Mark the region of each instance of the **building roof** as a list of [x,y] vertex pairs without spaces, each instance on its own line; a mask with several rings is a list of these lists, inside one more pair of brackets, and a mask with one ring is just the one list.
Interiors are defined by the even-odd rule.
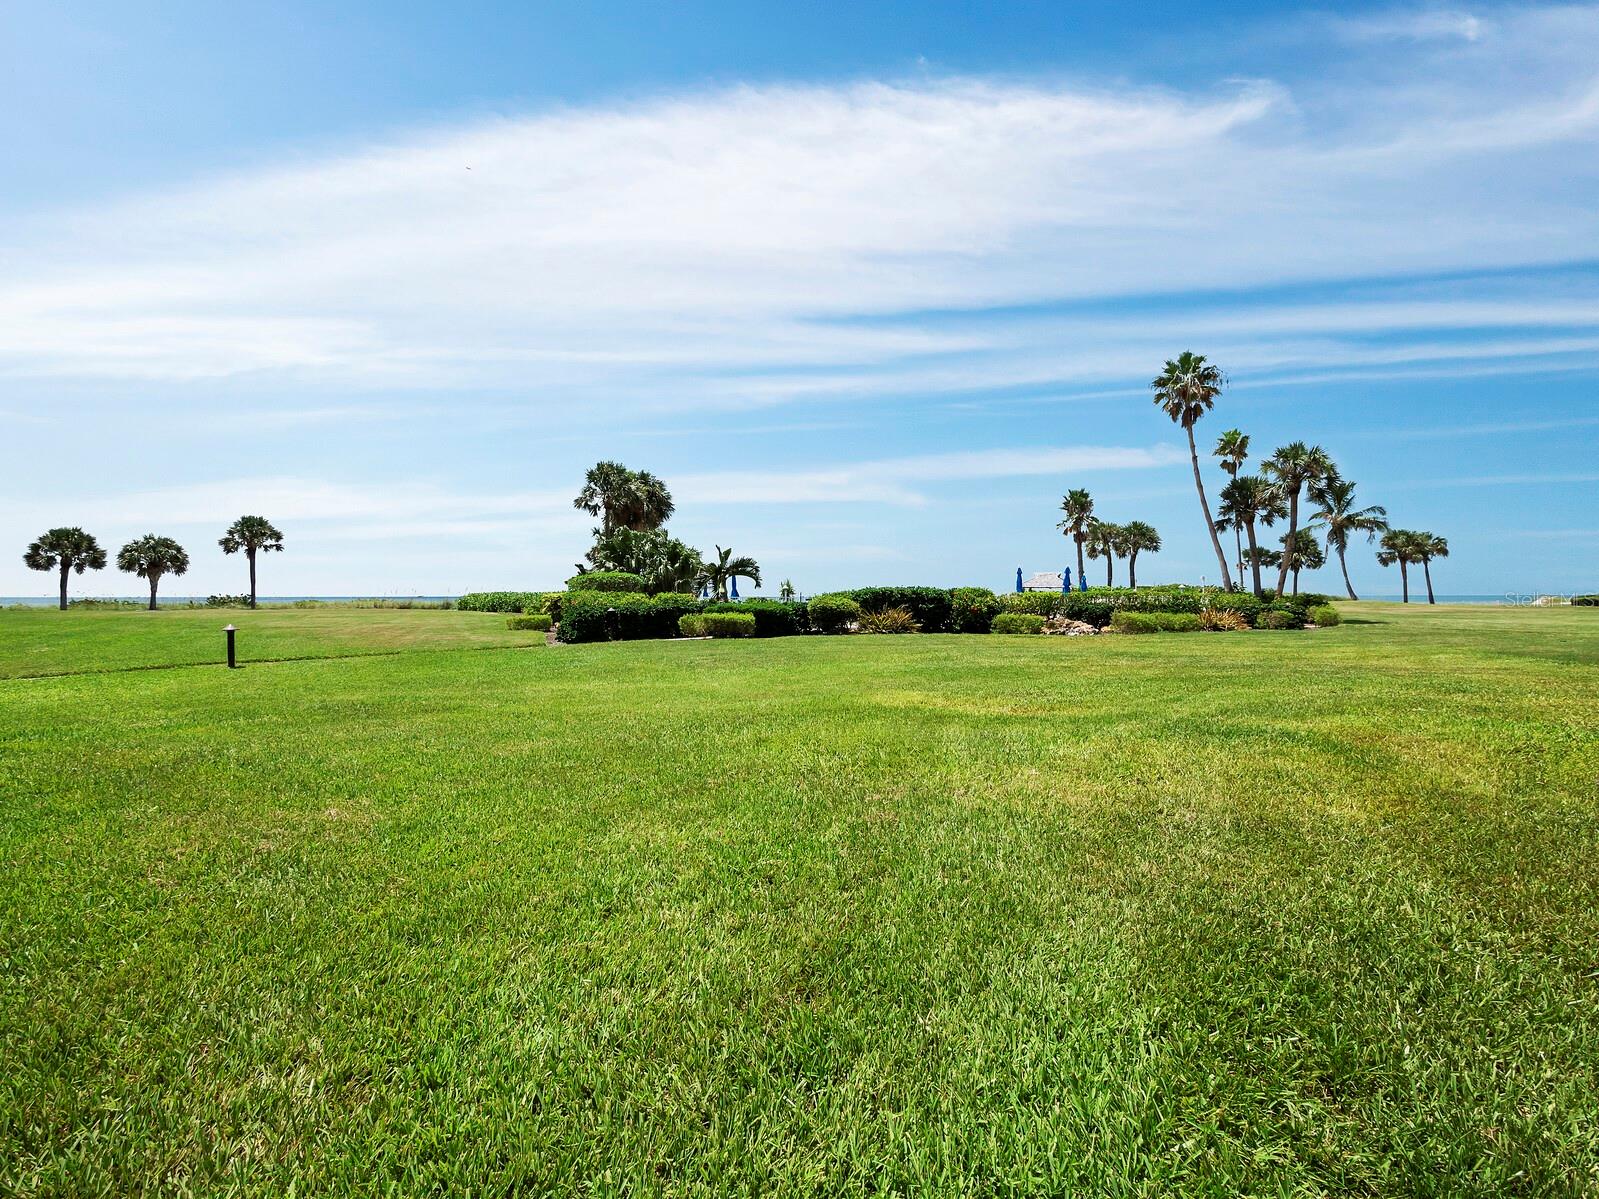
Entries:
[[1061,572],[1036,572],[1026,579],[1023,584],[1023,591],[1049,591],[1058,592],[1062,590],[1063,580]]

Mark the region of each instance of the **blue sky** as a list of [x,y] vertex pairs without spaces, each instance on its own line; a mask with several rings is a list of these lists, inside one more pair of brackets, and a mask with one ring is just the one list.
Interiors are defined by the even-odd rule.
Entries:
[[[560,584],[586,547],[589,520],[569,507],[585,468],[603,456],[663,475],[679,500],[673,530],[696,545],[731,545],[808,591],[879,581],[992,584],[1067,561],[1054,510],[1064,489],[1088,486],[1105,518],[1155,523],[1168,548],[1139,566],[1146,580],[1215,578],[1179,431],[1152,406],[1146,385],[1164,358],[1191,347],[1221,364],[1231,385],[1199,432],[1202,448],[1236,425],[1260,452],[1293,438],[1322,443],[1393,521],[1450,537],[1439,590],[1478,593],[1599,588],[1599,7],[1339,7],[1321,12],[1225,4],[61,4],[0,10],[0,430],[11,448],[0,504],[0,594],[48,594],[19,553],[46,526],[82,523],[111,547],[147,530],[179,537],[195,562],[173,593],[239,590],[243,567],[213,548],[223,525],[247,510],[274,518],[290,541],[262,579],[269,594],[433,593]],[[1350,561],[1357,589],[1391,594],[1398,581],[1361,546]],[[87,595],[136,592],[138,582],[107,571],[76,584]]]

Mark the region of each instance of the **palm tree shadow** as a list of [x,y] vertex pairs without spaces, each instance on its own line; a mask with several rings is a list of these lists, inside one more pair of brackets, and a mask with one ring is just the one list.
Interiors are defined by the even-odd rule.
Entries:
[[1343,617],[1340,623],[1347,625],[1384,625],[1391,622],[1384,620],[1380,620],[1368,617]]

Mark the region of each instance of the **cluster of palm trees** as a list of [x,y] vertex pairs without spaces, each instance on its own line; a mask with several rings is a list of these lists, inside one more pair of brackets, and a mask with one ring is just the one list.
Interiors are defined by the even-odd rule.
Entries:
[[[94,536],[77,527],[64,527],[51,529],[29,545],[22,558],[32,570],[59,572],[59,608],[68,609],[68,583],[70,574],[106,568],[107,555]],[[122,545],[116,560],[118,569],[147,580],[149,588],[149,609],[156,610],[159,581],[167,575],[180,576],[186,573],[190,563],[187,551],[173,538],[148,534]],[[249,565],[251,608],[256,607],[256,561],[258,553],[283,550],[283,536],[271,523],[261,516],[242,516],[228,528],[218,543],[226,554],[245,552]]]
[[1085,555],[1091,559],[1104,559],[1106,566],[1106,587],[1114,585],[1113,572],[1114,562],[1117,557],[1127,559],[1130,586],[1136,587],[1136,562],[1140,552],[1157,553],[1163,548],[1160,533],[1151,525],[1140,520],[1117,525],[1095,516],[1093,499],[1087,489],[1071,489],[1064,497],[1060,506],[1065,518],[1056,525],[1076,544],[1079,580],[1086,577]]
[[615,461],[601,461],[586,473],[583,487],[573,502],[575,508],[601,518],[585,562],[577,565],[579,575],[592,570],[624,571],[640,575],[652,591],[708,591],[725,600],[740,578],[747,578],[759,587],[762,581],[759,566],[753,559],[716,545],[716,556],[708,559],[698,550],[671,536],[663,526],[676,509],[664,481],[646,471],[634,471]]
[[[1431,533],[1390,530],[1385,507],[1359,505],[1354,482],[1344,478],[1324,448],[1296,441],[1280,447],[1260,462],[1260,474],[1241,473],[1249,455],[1250,436],[1234,428],[1220,435],[1213,451],[1230,479],[1220,492],[1220,505],[1213,515],[1205,489],[1193,426],[1211,410],[1224,385],[1223,373],[1202,355],[1187,352],[1165,363],[1161,374],[1151,382],[1155,402],[1187,435],[1194,479],[1210,539],[1227,589],[1235,586],[1230,566],[1237,568],[1237,588],[1243,586],[1245,563],[1249,566],[1254,594],[1264,596],[1261,568],[1275,566],[1279,572],[1273,593],[1280,599],[1291,578],[1297,595],[1299,572],[1325,566],[1328,551],[1337,556],[1349,599],[1358,599],[1349,577],[1346,555],[1351,539],[1364,535],[1370,543],[1383,536],[1378,561],[1384,565],[1399,564],[1408,603],[1407,566],[1420,562],[1427,574],[1429,602],[1435,602],[1430,583],[1430,559],[1447,555],[1447,541]],[[1256,530],[1286,519],[1287,529],[1276,550],[1260,547]],[[1219,534],[1231,530],[1235,538],[1235,559],[1231,565],[1223,549]],[[1302,502],[1314,505],[1307,521],[1302,522]]]

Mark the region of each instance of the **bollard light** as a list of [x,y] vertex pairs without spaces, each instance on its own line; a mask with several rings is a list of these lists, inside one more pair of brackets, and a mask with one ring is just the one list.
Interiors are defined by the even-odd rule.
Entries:
[[234,625],[230,624],[225,626],[227,658],[227,665],[230,670],[236,668],[236,646],[235,642],[236,630]]
[[617,632],[617,610],[613,607],[607,608],[607,626],[608,640],[615,640]]

